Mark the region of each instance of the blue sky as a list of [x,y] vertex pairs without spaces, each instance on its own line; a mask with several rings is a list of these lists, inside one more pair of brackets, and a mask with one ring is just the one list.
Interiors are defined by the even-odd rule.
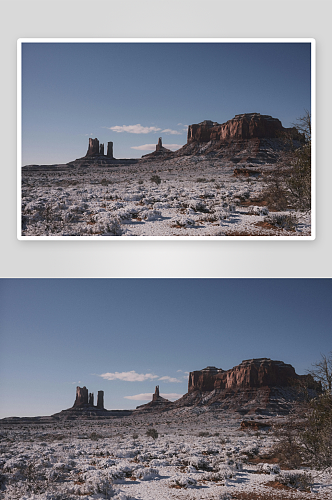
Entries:
[[332,296],[332,279],[1,279],[0,284],[0,358],[1,402],[0,417],[48,415],[72,406],[77,385],[85,386],[96,395],[98,390],[104,390],[106,409],[134,408],[145,402],[143,394],[152,395],[156,385],[160,385],[160,393],[174,398],[187,392],[188,372],[201,369],[209,365],[229,369],[247,359],[265,357],[291,363],[299,374],[303,374],[322,355],[331,352]]
[[67,162],[86,155],[89,137],[97,138],[102,142],[113,141],[115,158],[138,157],[153,151],[160,135],[165,146],[174,150],[186,143],[187,125],[208,119],[222,123],[241,113],[256,112],[279,118],[285,127],[291,126],[310,106],[310,43],[72,43],[25,43],[22,48],[22,164],[47,164]]

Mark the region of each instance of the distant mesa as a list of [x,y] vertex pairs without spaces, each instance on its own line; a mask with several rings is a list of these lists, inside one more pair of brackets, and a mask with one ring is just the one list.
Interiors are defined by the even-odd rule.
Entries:
[[247,140],[257,138],[279,138],[286,134],[301,141],[303,134],[299,134],[296,128],[284,128],[280,120],[269,115],[262,115],[259,113],[246,113],[237,115],[232,119],[222,124],[208,120],[202,122],[197,124],[189,125],[187,139],[187,144],[194,142],[207,142],[212,141],[223,142],[235,139]]
[[292,365],[279,361],[274,361],[269,358],[259,358],[242,361],[242,363],[227,371],[213,367],[208,367],[202,370],[191,372],[189,374],[188,389],[188,393],[198,390],[203,392],[208,391],[228,389],[247,389],[263,387],[287,387],[294,386],[295,382],[305,382],[308,387],[313,389],[317,388],[315,383],[312,377],[307,375],[297,375]]
[[210,406],[221,409],[230,409],[243,414],[250,413],[268,414],[273,413],[285,414],[289,413],[296,403],[303,400],[307,393],[314,398],[321,390],[320,384],[316,383],[311,375],[297,375],[292,365],[279,361],[275,361],[268,358],[255,358],[257,359],[246,360],[231,369],[227,370],[210,366],[204,369],[189,373],[188,388],[188,393],[174,403],[174,407],[201,406]]

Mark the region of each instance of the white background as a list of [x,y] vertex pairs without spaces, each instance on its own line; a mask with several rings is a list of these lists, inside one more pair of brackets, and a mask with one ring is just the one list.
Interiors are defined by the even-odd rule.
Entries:
[[[332,194],[331,135],[331,58],[332,38],[330,32],[331,2],[323,0],[261,0],[257,1],[189,0],[112,0],[105,1],[62,0],[12,0],[1,2],[2,19],[1,40],[1,185],[0,207],[1,241],[0,277],[258,277],[331,277],[331,218],[330,211]],[[67,37],[71,38],[154,37],[198,38],[203,37],[236,38],[247,37],[316,38],[317,122],[317,212],[316,241],[239,241],[121,241],[121,238],[110,241],[18,241],[16,234],[16,40],[25,37]]]

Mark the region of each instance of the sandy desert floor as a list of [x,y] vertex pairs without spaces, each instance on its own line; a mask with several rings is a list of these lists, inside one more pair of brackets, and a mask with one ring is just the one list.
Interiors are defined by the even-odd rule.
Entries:
[[[228,500],[270,500],[303,499],[328,500],[332,498],[331,471],[320,471],[303,468],[296,470],[283,470],[271,456],[271,451],[276,442],[274,431],[275,426],[282,426],[287,417],[281,416],[254,418],[273,425],[262,430],[242,430],[240,425],[243,418],[238,414],[206,408],[183,408],[157,414],[135,414],[119,418],[112,417],[101,420],[60,420],[55,423],[0,423],[1,450],[0,461],[0,498],[4,500],[61,500],[113,498],[117,500],[167,500],[171,499]],[[146,434],[155,428],[159,436],[155,439]]]
[[227,236],[309,236],[311,229],[310,215],[294,211],[270,212],[262,199],[262,192],[265,188],[265,175],[272,169],[273,165],[255,166],[260,173],[256,176],[234,176],[235,163],[226,163],[220,159],[201,156],[185,156],[166,161],[145,161],[130,165],[117,165],[102,167],[46,167],[41,170],[22,169],[22,236],[71,236],[87,237],[96,236],[105,237],[120,236],[124,237],[197,236],[221,237]]

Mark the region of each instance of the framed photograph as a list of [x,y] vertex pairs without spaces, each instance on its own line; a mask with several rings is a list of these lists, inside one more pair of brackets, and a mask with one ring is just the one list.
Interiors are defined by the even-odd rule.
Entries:
[[225,240],[234,239],[315,240],[315,39],[305,39],[63,39],[19,39],[17,43],[17,71],[18,203],[17,236],[20,240],[68,239],[149,240]]

